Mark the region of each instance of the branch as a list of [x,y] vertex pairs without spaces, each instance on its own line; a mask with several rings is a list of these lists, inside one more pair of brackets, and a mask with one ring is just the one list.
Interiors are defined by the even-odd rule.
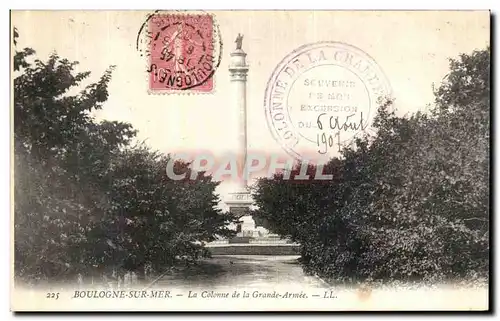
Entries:
[[473,217],[471,218],[463,219],[463,221],[474,220],[482,221],[484,222],[488,222],[488,221],[487,219],[483,219],[475,217]]

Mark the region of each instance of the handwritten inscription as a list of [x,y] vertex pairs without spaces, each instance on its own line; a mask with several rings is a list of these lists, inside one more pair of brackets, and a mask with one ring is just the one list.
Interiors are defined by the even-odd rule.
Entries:
[[268,124],[274,137],[289,154],[300,159],[306,155],[311,156],[325,155],[326,159],[338,154],[341,147],[347,144],[358,134],[368,128],[376,112],[375,104],[378,99],[390,94],[390,87],[382,71],[372,58],[358,48],[338,42],[320,42],[320,43],[303,46],[293,52],[278,65],[272,75],[266,90],[265,104]]
[[[363,117],[363,113],[361,112],[358,120],[355,119],[355,114],[348,115],[342,121],[340,116],[332,116],[326,117],[326,113],[320,114],[317,119],[317,126],[319,130],[328,130],[332,131],[331,133],[323,132],[318,133],[316,142],[319,148],[317,153],[325,154],[336,145],[340,153],[341,145],[341,131],[345,132],[351,130],[357,131],[366,129],[368,125]],[[324,126],[323,122],[326,118],[328,126]]]

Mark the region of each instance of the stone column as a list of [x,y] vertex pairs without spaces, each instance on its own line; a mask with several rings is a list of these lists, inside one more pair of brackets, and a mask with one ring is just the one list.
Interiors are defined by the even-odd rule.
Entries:
[[[246,62],[246,54],[239,45],[230,55],[230,61],[229,68],[231,84],[232,100],[238,116],[237,147],[235,151],[238,158],[238,165],[240,166],[246,166],[247,152],[247,125],[246,102],[246,88],[247,76],[249,68]],[[241,177],[238,182],[235,192],[231,194],[230,206],[248,210],[252,202],[247,187],[248,183],[246,177]],[[255,232],[255,222],[251,216],[243,214],[240,218],[241,222],[241,231],[237,236],[253,236]],[[242,171],[238,173],[244,174],[244,169],[244,167],[241,167]]]
[[[238,120],[239,123],[237,136],[238,142],[236,153],[237,153],[240,166],[241,165],[245,165],[247,157],[247,125],[246,102],[246,87],[247,75],[249,68],[246,62],[246,53],[241,49],[237,49],[230,54],[230,64],[229,68],[233,98],[234,103],[239,115]],[[240,192],[246,192],[247,184],[247,180],[243,177],[239,181],[238,188]]]

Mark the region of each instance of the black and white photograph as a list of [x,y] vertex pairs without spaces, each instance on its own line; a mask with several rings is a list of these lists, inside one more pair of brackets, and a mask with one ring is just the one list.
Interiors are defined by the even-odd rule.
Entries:
[[486,10],[226,10],[10,10],[11,142],[11,311],[130,311],[185,312],[200,311],[489,311],[490,253],[491,30],[491,12]]

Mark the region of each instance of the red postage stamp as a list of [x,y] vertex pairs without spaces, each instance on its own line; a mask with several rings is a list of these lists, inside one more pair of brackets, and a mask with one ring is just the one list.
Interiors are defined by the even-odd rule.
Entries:
[[148,18],[144,27],[147,29],[142,38],[143,44],[142,49],[148,59],[148,65],[147,69],[148,75],[149,91],[154,93],[187,91],[205,93],[214,90],[214,81],[213,76],[220,63],[222,44],[220,40],[219,31],[211,14],[155,13]]

